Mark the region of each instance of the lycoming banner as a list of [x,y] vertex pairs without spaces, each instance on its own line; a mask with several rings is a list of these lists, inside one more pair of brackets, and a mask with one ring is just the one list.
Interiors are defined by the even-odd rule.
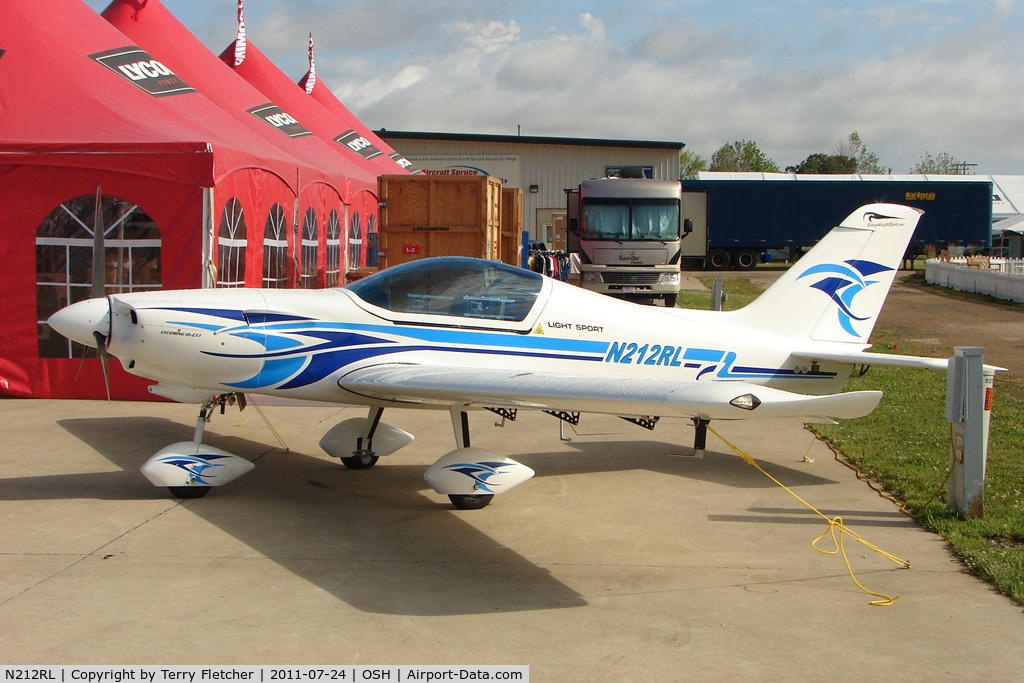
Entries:
[[152,95],[158,97],[194,92],[193,88],[186,83],[166,66],[135,45],[91,54],[88,56],[139,88]]

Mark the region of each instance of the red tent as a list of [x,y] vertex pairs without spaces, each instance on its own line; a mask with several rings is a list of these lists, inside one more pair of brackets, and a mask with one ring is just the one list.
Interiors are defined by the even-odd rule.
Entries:
[[[326,180],[330,173],[298,161],[201,95],[183,78],[138,47],[79,0],[52,0],[43,7],[30,0],[4,0],[0,5],[0,230],[0,260],[6,269],[0,309],[6,332],[0,339],[0,394],[46,397],[103,397],[101,368],[95,357],[79,362],[83,349],[52,333],[44,321],[58,307],[90,296],[92,276],[92,236],[98,219],[106,238],[104,277],[108,292],[243,284],[254,269],[246,260],[246,220],[252,221],[258,199],[271,197],[284,204],[296,201],[299,178]],[[110,362],[113,395],[120,398],[146,398],[145,383]],[[216,231],[228,236],[217,241]]]
[[[320,138],[353,155],[366,169],[373,169],[377,173],[409,173],[393,160],[383,155],[367,158],[354,151],[362,146],[358,143],[351,146],[344,141],[353,142],[350,128],[309,97],[268,59],[245,34],[240,16],[238,37],[221,53],[220,58],[238,74],[267,97],[293,115]],[[376,187],[353,200],[348,222],[349,268],[366,265],[367,234],[374,231],[377,217]]]
[[381,139],[356,117],[331,91],[316,74],[313,50],[313,39],[310,33],[308,57],[309,61],[309,68],[298,84],[304,91],[330,113],[350,128],[345,135],[346,139],[361,140],[359,146],[363,155],[372,158],[382,154],[386,156],[408,172],[415,174],[420,172],[411,162]]
[[[324,179],[299,176],[299,204],[296,212],[290,204],[279,206],[286,220],[283,226],[269,215],[274,205],[260,206],[256,217],[267,216],[263,235],[251,236],[247,244],[246,264],[254,269],[246,274],[246,283],[255,286],[335,286],[340,284],[346,262],[340,232],[352,211],[349,205],[367,191],[376,193],[376,170],[368,170],[350,153],[327,143],[311,133],[293,113],[268,98],[240,77],[197,39],[157,0],[114,0],[102,14],[110,23],[173,70],[197,90],[269,142],[317,168],[331,170]],[[315,249],[310,242],[331,244],[329,249]]]

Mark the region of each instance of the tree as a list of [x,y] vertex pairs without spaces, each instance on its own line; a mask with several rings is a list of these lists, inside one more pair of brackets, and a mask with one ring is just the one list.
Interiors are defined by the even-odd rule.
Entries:
[[853,157],[838,154],[828,155],[821,153],[816,153],[809,156],[796,167],[787,167],[787,172],[802,174],[852,174],[857,172],[857,161]]
[[913,168],[912,173],[917,174],[956,175],[966,175],[969,168],[975,165],[961,161],[954,157],[948,152],[943,152],[933,157],[930,152],[926,152],[921,158],[917,165]]
[[699,172],[708,170],[708,161],[694,152],[687,150],[680,153],[680,180],[692,180],[697,178]]
[[715,171],[738,172],[780,172],[778,165],[764,154],[753,141],[741,140],[733,143],[724,145],[712,155],[710,170]]
[[853,131],[846,140],[837,142],[834,147],[835,154],[855,159],[856,169],[852,173],[869,174],[886,174],[888,170],[880,165],[877,155],[867,150],[862,141],[858,132]]

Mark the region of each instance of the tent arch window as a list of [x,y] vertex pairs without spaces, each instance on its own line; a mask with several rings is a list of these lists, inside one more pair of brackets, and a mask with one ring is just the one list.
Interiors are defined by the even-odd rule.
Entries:
[[349,246],[348,259],[348,265],[350,269],[355,269],[360,267],[360,254],[362,242],[361,233],[361,219],[359,211],[353,212],[349,226],[348,241]]
[[108,294],[161,289],[161,231],[151,217],[134,203],[118,196],[100,194],[99,212],[96,205],[96,195],[79,196],[62,203],[47,215],[36,230],[36,288],[38,347],[40,358],[70,358],[81,353],[82,347],[52,332],[45,322],[50,315],[69,304],[89,298],[93,288],[93,249],[97,219],[103,230],[105,267],[102,276],[104,291]]
[[231,198],[224,205],[218,230],[218,236],[217,287],[245,287],[245,272],[246,230],[243,207],[237,198]]
[[299,288],[312,289],[317,288],[317,266],[319,246],[316,210],[312,207],[308,207],[304,215],[301,244],[301,261],[302,269],[299,284]]
[[275,203],[269,210],[265,226],[263,244],[263,264],[262,287],[267,288],[284,288],[288,287],[287,276],[287,225],[284,211],[280,203]]
[[329,215],[327,224],[325,282],[325,287],[338,287],[341,283],[341,237],[340,233],[341,229],[339,216],[337,209],[332,209]]

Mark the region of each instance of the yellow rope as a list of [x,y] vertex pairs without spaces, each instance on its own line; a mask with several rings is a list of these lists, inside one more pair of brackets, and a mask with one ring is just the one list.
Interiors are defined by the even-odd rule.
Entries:
[[237,428],[241,428],[247,424],[249,420],[250,414],[242,410],[241,414],[245,417],[242,421],[238,423],[234,423],[233,426]]
[[[828,523],[830,527],[812,542],[812,546],[815,550],[824,554],[841,554],[843,558],[850,576],[856,586],[864,592],[880,599],[869,602],[874,606],[891,606],[900,596],[889,596],[868,590],[857,580],[849,561],[843,542],[843,537],[848,536],[906,569],[911,568],[911,563],[882,550],[845,526],[839,516],[831,518],[822,513],[762,468],[751,456],[734,445],[708,425],[708,430],[716,436],[749,464],[759,471]],[[818,543],[830,534],[835,548],[830,550],[819,548]]]
[[[285,453],[291,452],[289,448],[277,430],[276,430],[258,404],[250,401],[245,405],[253,407],[265,423],[275,437]],[[234,424],[234,427],[239,428],[245,426],[248,422],[250,418],[250,414],[243,409],[242,414],[246,417],[242,422]]]
[[281,436],[271,423],[260,407],[260,406],[255,403],[249,404],[252,405],[275,437],[285,453],[289,453],[290,449]]

